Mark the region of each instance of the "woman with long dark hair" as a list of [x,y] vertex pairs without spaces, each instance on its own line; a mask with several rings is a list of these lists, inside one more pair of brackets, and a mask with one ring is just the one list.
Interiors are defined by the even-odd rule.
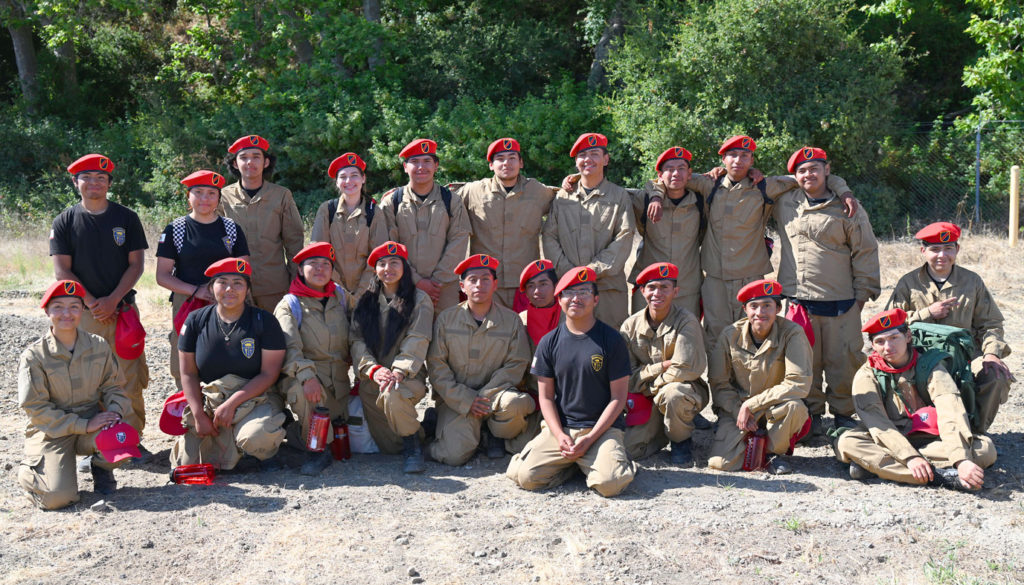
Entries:
[[368,289],[357,302],[352,322],[352,338],[351,355],[360,379],[359,393],[370,432],[382,452],[404,454],[404,473],[419,473],[425,470],[420,441],[420,425],[415,407],[426,393],[426,369],[424,365],[432,333],[433,305],[428,295],[416,287],[413,281],[406,246],[389,240],[371,251],[367,263],[374,268],[375,275]]

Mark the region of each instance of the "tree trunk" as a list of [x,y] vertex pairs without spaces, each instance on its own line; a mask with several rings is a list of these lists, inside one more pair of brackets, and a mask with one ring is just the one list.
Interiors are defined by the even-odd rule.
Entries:
[[607,75],[605,67],[605,63],[610,53],[612,43],[624,34],[624,30],[620,8],[616,7],[609,18],[605,29],[595,48],[594,58],[588,78],[588,87],[592,90],[598,91],[607,87]]
[[[314,47],[308,38],[300,31],[293,36],[291,41],[295,54],[297,62],[302,65],[307,65],[311,64],[313,59]],[[282,12],[296,22],[301,22],[300,17],[292,10],[286,10]]]
[[[380,24],[381,18],[380,0],[363,0],[363,5],[364,17],[368,22],[373,23]],[[368,66],[371,71],[378,66],[383,64],[383,60],[380,55],[382,46],[382,40],[378,37],[373,40],[373,52],[368,58]]]
[[67,97],[74,99],[79,96],[79,88],[77,76],[77,59],[75,46],[73,41],[69,40],[56,48],[54,52],[59,61],[62,73],[63,87],[64,92]]
[[35,114],[38,101],[38,68],[31,26],[24,22],[15,25],[13,19],[7,28],[12,39],[21,90],[29,114]]

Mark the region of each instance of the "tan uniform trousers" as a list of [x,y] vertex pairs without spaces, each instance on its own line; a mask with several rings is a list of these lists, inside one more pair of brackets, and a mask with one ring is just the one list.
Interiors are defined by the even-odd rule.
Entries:
[[493,299],[498,302],[502,306],[511,310],[513,309],[514,300],[516,295],[520,290],[516,287],[512,288],[496,288]]
[[442,285],[439,299],[434,308],[434,318],[435,320],[442,311],[448,308],[459,304],[459,295],[460,291],[458,282],[454,282]]
[[628,307],[629,297],[624,289],[620,290],[616,289],[599,289],[599,302],[594,310],[594,314],[597,319],[617,330],[619,329],[628,316]]
[[[790,450],[793,438],[802,430],[809,417],[807,408],[801,400],[786,400],[767,410],[766,415],[767,444],[766,453],[785,454]],[[724,413],[720,413],[717,430],[711,448],[711,454],[708,460],[708,467],[725,471],[734,471],[741,469],[746,445],[746,437],[748,433],[737,428],[735,419]]]
[[[883,479],[911,484],[922,484],[913,475],[905,464],[898,461],[886,449],[874,442],[868,430],[861,426],[845,433],[838,440],[837,449],[840,460],[844,463],[854,462]],[[923,438],[908,437],[911,443],[925,459],[937,468],[951,468],[958,462],[950,459],[950,449],[937,437],[927,435]],[[983,468],[988,468],[996,461],[997,453],[993,441],[988,437],[983,435],[973,438],[971,461]]]
[[[131,412],[124,417],[124,421],[132,426],[142,435],[146,419],[143,391],[149,384],[149,372],[144,351],[137,359],[129,360],[122,359],[117,353],[115,347],[116,320],[106,323],[99,323],[92,316],[91,312],[87,310],[82,312],[80,328],[87,331],[103,337],[109,345],[117,361],[120,370],[125,379],[124,389],[131,401]],[[133,310],[138,311],[137,307],[133,306]]]
[[[743,286],[761,278],[761,276],[753,276],[748,278],[733,280],[724,280],[711,276],[705,276],[700,293],[700,297],[703,301],[703,318],[706,334],[704,340],[707,351],[710,355],[719,336],[724,328],[745,316],[742,305],[737,301],[737,294]],[[694,316],[699,316],[700,312],[695,312]]]
[[[586,485],[605,497],[617,496],[632,482],[637,470],[636,464],[630,460],[625,448],[623,431],[614,427],[607,430],[595,442],[581,458],[569,460],[562,456],[557,441],[546,425],[542,422],[540,433],[524,447],[520,453],[513,456],[506,472],[507,476],[523,489],[534,490],[556,487],[571,478],[578,469],[586,475]],[[567,434],[574,440],[589,433],[592,429],[566,429]]]
[[416,405],[425,397],[427,386],[421,378],[405,378],[396,388],[382,394],[377,384],[368,378],[360,378],[359,393],[364,415],[370,432],[381,452],[393,454],[402,452],[402,438],[420,433],[421,427],[417,416]]
[[[857,371],[867,359],[862,351],[863,341],[860,312],[856,304],[852,308],[842,315],[836,317],[809,315],[815,339],[812,349],[812,384],[805,402],[811,415],[824,415],[826,401],[829,406],[829,411],[834,415],[851,416],[856,412],[852,397],[852,380]],[[823,389],[825,379],[828,383],[827,391]]]
[[253,301],[256,306],[273,314],[276,307],[286,293],[286,290],[275,294],[257,295],[252,295]]
[[26,439],[26,456],[18,470],[18,481],[34,505],[42,509],[51,510],[62,508],[79,501],[75,455],[93,455],[93,464],[104,469],[113,469],[121,466],[126,460],[113,464],[104,460],[95,445],[95,439],[99,431],[86,434],[74,434],[56,438],[47,437],[44,433],[38,431]]
[[[288,387],[285,393],[285,400],[288,407],[298,420],[298,425],[293,424],[288,426],[287,437],[289,445],[298,446],[305,451],[309,432],[311,416],[315,408],[324,407],[328,409],[331,422],[338,418],[347,418],[348,408],[348,393],[339,399],[333,389],[329,387],[324,387],[321,393],[321,400],[317,403],[312,403],[306,399],[302,386],[296,380],[288,378]],[[327,445],[333,441],[333,432],[328,431],[326,441]]]
[[180,366],[178,352],[178,333],[174,330],[173,323],[173,319],[182,305],[188,298],[188,296],[176,292],[172,294],[172,306],[171,317],[172,323],[168,337],[170,345],[170,357],[169,361],[170,373],[178,391],[182,390],[180,379]]
[[426,447],[428,456],[439,462],[455,466],[462,465],[472,458],[480,442],[482,425],[485,419],[492,436],[506,440],[506,451],[510,440],[515,439],[528,428],[527,417],[535,412],[536,404],[532,396],[513,388],[509,388],[490,394],[492,413],[483,418],[459,414],[440,399],[437,405],[438,420],[435,440]]
[[[182,419],[188,431],[178,439],[171,451],[170,458],[172,467],[201,463],[209,463],[222,470],[232,470],[243,456],[247,454],[263,461],[274,456],[285,437],[284,423],[286,419],[280,394],[273,385],[262,394],[241,404],[236,410],[233,423],[229,428],[219,428],[218,436],[200,437],[195,432],[195,418],[187,406]],[[203,387],[206,412],[212,418],[214,410],[234,393],[235,389],[241,388],[244,383],[221,386],[222,382],[218,380]],[[237,377],[229,376],[225,380]]]
[[653,397],[654,407],[648,421],[644,424],[627,427],[624,440],[627,451],[631,459],[636,460],[648,457],[662,450],[670,442],[680,442],[690,438],[694,430],[693,419],[709,402],[709,390],[704,380],[698,379],[693,382],[684,383],[678,382],[667,384],[659,389]]
[[992,373],[987,373],[982,370],[983,358],[978,358],[972,361],[972,370],[975,380],[978,407],[977,420],[973,426],[972,430],[980,435],[987,432],[997,414],[999,407],[1007,401],[1011,383],[1009,379],[1000,379]]
[[[684,308],[691,312],[699,321],[701,317],[701,294],[699,291],[689,295],[686,295],[681,293],[675,297],[673,304],[675,307]],[[639,311],[647,307],[647,302],[643,297],[640,289],[638,287],[631,297],[631,304],[630,315]]]

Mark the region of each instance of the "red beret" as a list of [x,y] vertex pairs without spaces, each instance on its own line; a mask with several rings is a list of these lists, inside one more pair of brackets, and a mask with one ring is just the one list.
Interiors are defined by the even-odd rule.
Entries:
[[67,171],[72,175],[76,175],[83,172],[94,171],[112,173],[115,167],[114,163],[107,157],[99,154],[88,154],[76,160],[67,167]]
[[588,282],[594,282],[596,285],[597,277],[595,272],[591,267],[580,266],[569,270],[566,274],[564,274],[555,287],[555,296],[559,295],[565,289],[576,285]]
[[926,244],[953,243],[957,242],[961,234],[961,230],[957,225],[947,222],[937,222],[929,225],[917,232],[914,237]]
[[542,272],[549,270],[553,270],[554,266],[551,260],[541,259],[532,262],[527,265],[521,273],[520,282],[520,291],[525,292],[526,286],[529,281],[530,280]]
[[737,299],[742,305],[752,300],[769,297],[776,298],[782,296],[782,285],[775,280],[757,280],[741,288],[737,295]]
[[519,142],[512,138],[501,138],[491,143],[487,151],[487,158],[488,162],[491,162],[494,155],[505,152],[521,152]]
[[827,153],[822,149],[814,147],[804,147],[794,152],[787,163],[788,172],[794,173],[799,166],[805,162],[814,161],[827,162]]
[[408,260],[408,253],[405,245],[392,241],[387,241],[372,250],[367,259],[367,266],[374,267],[379,260],[385,257],[394,256],[398,256]]
[[328,171],[328,175],[332,178],[336,178],[339,171],[344,168],[352,166],[356,167],[361,171],[365,173],[366,165],[359,155],[349,152],[351,153],[346,153],[334,159],[329,166]]
[[756,150],[756,144],[754,140],[748,136],[744,135],[738,135],[729,138],[723,143],[718,152],[719,155],[723,155],[730,150],[738,149],[750,151],[752,152]]
[[692,159],[691,153],[686,149],[678,146],[674,146],[663,152],[658,158],[655,165],[656,171],[660,171],[662,164],[670,160],[681,159],[685,160],[689,163]]
[[474,254],[469,257],[458,264],[453,272],[460,276],[466,271],[471,269],[484,268],[492,270],[496,273],[500,263],[497,259],[486,254]]
[[179,182],[191,190],[192,187],[203,186],[213,187],[219,190],[225,186],[226,182],[223,176],[215,172],[207,170],[201,170],[192,173]]
[[593,148],[599,148],[607,149],[608,141],[605,135],[597,133],[583,133],[577,140],[570,151],[570,157],[576,157],[579,152]]
[[651,264],[639,273],[636,279],[636,284],[641,287],[653,280],[662,280],[666,279],[675,280],[678,276],[678,268],[673,264],[665,262]]
[[256,148],[265,152],[269,150],[269,144],[267,140],[257,135],[248,135],[238,139],[229,147],[228,151],[233,154],[241,151],[239,150]]
[[898,328],[906,323],[907,314],[903,309],[895,308],[877,314],[870,318],[861,330],[871,336]]
[[297,264],[301,264],[305,260],[314,257],[321,257],[329,259],[333,262],[336,258],[333,246],[327,242],[312,243],[301,250],[293,257],[292,261]]
[[212,277],[222,274],[238,274],[248,276],[252,276],[252,269],[250,264],[245,260],[238,258],[229,257],[215,262],[208,267],[204,273],[205,276]]
[[54,298],[58,297],[69,296],[77,297],[84,300],[85,290],[81,284],[75,281],[69,280],[60,280],[50,285],[43,294],[42,301],[40,307],[45,308],[48,303]]
[[436,155],[437,145],[435,141],[420,138],[414,140],[404,147],[399,154],[400,158],[407,159],[415,156],[424,155]]

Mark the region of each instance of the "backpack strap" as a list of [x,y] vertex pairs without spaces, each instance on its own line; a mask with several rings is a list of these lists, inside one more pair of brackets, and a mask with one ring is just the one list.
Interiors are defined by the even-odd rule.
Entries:
[[725,175],[715,180],[713,187],[707,198],[707,204],[710,209],[713,202],[715,194],[721,185]]
[[364,212],[367,227],[369,227],[372,223],[377,207],[376,201],[369,197],[365,205]]
[[296,295],[289,293],[283,297],[288,303],[292,315],[296,323],[297,329],[301,327],[303,315],[302,307],[298,298]]
[[237,224],[231,219],[227,217],[221,216],[222,222],[226,233],[227,239],[225,246],[229,254],[233,254],[235,245],[237,241]]
[[183,247],[186,228],[186,216],[182,216],[172,220],[172,240],[178,253],[180,254]]
[[647,209],[650,203],[650,197],[646,189],[644,190],[643,211],[641,217],[641,224],[645,231],[646,230],[647,222]]
[[334,218],[337,212],[339,203],[339,198],[332,198],[328,203],[328,225],[329,229],[333,224]]
[[400,186],[396,188],[392,195],[391,201],[393,212],[396,215],[403,199],[403,194],[404,188]]
[[[451,205],[452,191],[445,186],[440,186],[441,198],[449,218],[452,217]],[[392,195],[392,203],[393,211],[396,215],[403,198],[404,187],[397,187]]]
[[769,205],[773,205],[775,202],[768,197],[766,191],[766,180],[762,179],[761,181],[756,184],[760,192],[762,197],[762,201],[765,206]]

